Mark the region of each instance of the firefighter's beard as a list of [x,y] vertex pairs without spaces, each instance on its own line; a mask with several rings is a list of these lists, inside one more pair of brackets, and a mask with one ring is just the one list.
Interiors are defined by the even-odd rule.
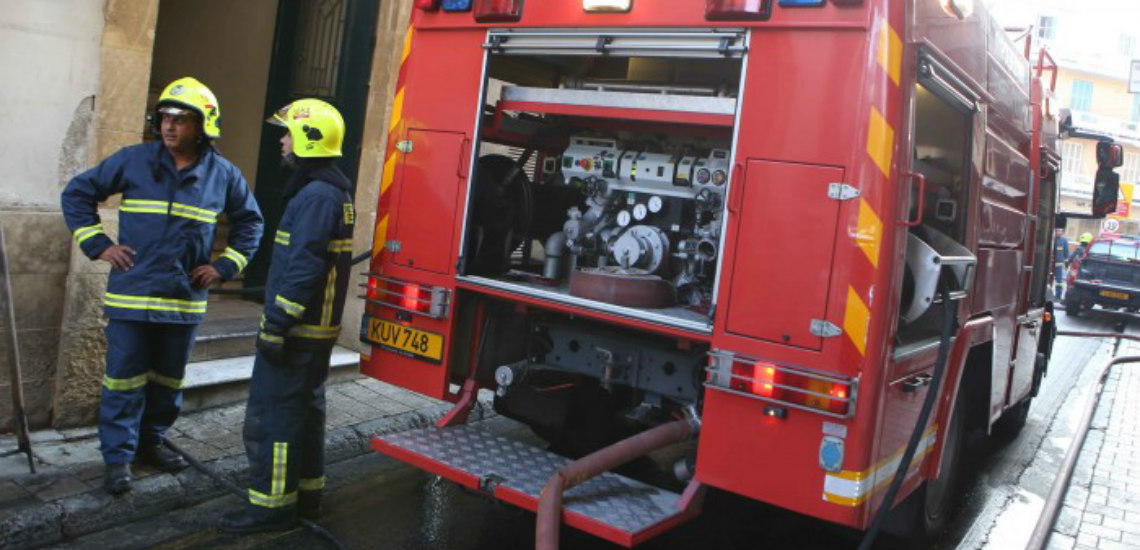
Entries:
[[297,156],[293,153],[288,153],[282,157],[281,164],[284,168],[296,171],[299,167],[299,161]]

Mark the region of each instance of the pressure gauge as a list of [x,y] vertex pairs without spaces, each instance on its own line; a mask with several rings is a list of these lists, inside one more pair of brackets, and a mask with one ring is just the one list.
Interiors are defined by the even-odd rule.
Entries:
[[711,176],[711,172],[706,168],[699,168],[696,174],[696,182],[701,185],[704,185],[709,183]]
[[726,171],[718,170],[714,172],[712,179],[714,184],[718,186],[725,184],[727,180],[727,176]]
[[628,210],[623,210],[618,213],[617,217],[617,221],[618,225],[622,227],[626,227],[630,224],[632,216]]
[[648,214],[648,210],[646,205],[642,204],[636,204],[633,210],[633,218],[637,221],[644,221]]
[[660,212],[663,208],[663,199],[659,196],[652,196],[648,201],[648,211],[655,214]]

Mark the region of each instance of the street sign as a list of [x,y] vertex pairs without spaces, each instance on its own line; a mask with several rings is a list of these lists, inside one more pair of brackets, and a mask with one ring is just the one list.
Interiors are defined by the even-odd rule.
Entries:
[[1134,94],[1140,94],[1140,60],[1133,60],[1131,63],[1131,68],[1129,84],[1129,93]]
[[1129,183],[1120,183],[1119,190],[1117,208],[1115,212],[1108,214],[1109,217],[1123,219],[1127,219],[1130,217],[1132,200],[1134,195],[1134,185]]
[[1114,233],[1118,232],[1120,228],[1120,224],[1119,220],[1111,218],[1107,218],[1102,223],[1102,232],[1107,233]]

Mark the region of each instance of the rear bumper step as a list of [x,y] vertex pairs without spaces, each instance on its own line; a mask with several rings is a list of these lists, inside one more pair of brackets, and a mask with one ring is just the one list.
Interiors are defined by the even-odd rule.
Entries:
[[[372,447],[377,451],[529,511],[536,511],[540,493],[550,475],[571,460],[550,452],[499,436],[469,424],[447,428],[428,427],[372,438]],[[563,520],[566,524],[614,543],[629,547],[639,544],[692,518],[699,512],[699,498],[693,498],[688,490],[684,496],[648,485],[613,473],[606,473],[564,493]]]

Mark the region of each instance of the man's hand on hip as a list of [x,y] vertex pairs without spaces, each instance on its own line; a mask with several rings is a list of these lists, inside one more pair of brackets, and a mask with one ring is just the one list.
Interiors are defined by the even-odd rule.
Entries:
[[222,280],[222,277],[215,267],[209,264],[205,264],[194,268],[189,274],[191,282],[196,288],[207,288]]
[[122,245],[112,245],[99,254],[98,259],[105,261],[111,264],[113,268],[119,271],[127,271],[134,266],[134,257],[136,254],[135,250],[128,246]]

